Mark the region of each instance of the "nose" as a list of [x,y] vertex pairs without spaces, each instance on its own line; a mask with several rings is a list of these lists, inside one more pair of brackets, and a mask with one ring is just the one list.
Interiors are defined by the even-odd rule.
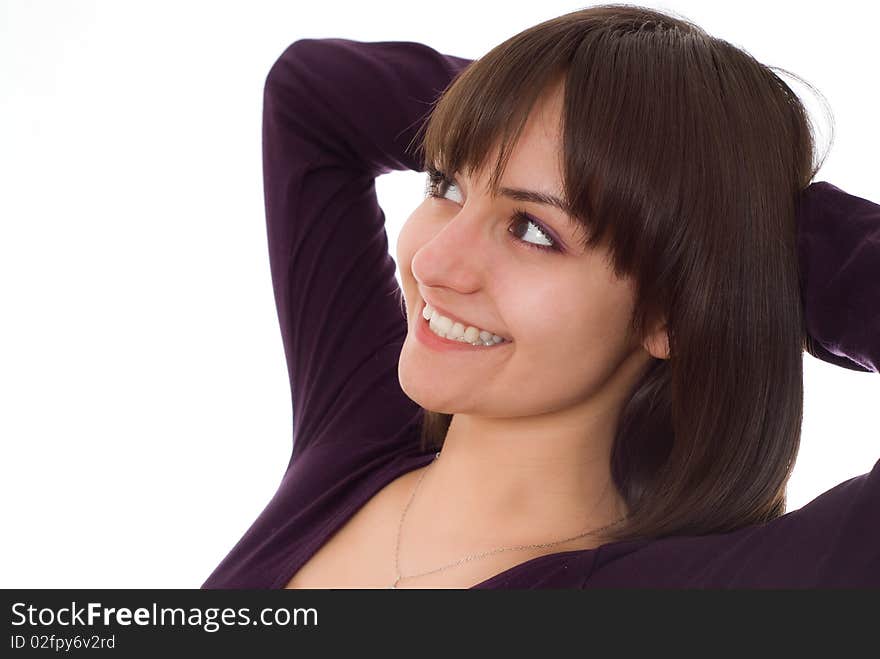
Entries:
[[440,227],[416,252],[412,260],[411,267],[414,277],[425,286],[447,287],[465,294],[479,289],[484,282],[490,265],[489,232],[492,225],[488,206],[478,208],[475,204],[468,208],[466,204],[457,210],[443,210],[450,215],[445,222],[440,222]]

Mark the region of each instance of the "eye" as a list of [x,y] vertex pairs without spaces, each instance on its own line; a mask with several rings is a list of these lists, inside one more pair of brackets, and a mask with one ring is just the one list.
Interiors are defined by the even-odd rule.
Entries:
[[[537,219],[521,209],[515,209],[508,225],[508,232],[513,236],[517,244],[532,249],[561,252],[554,240]],[[426,195],[439,198],[445,198],[445,193],[451,188],[459,189],[457,184],[437,169],[428,169],[428,180],[426,186]],[[526,227],[524,235],[540,241],[536,243],[517,236],[517,231],[514,227]]]
[[[511,228],[519,226],[525,226],[526,230],[525,234],[544,242],[538,243],[531,242],[517,238],[517,241],[522,245],[541,250],[546,250],[559,251],[555,242],[543,228],[537,220],[521,209],[515,209],[509,225],[508,231],[515,235]],[[529,227],[534,227],[534,230],[530,230]]]
[[452,180],[448,178],[441,172],[431,168],[428,172],[428,180],[426,186],[426,194],[433,197],[444,198],[447,190],[451,187],[458,189],[457,184]]

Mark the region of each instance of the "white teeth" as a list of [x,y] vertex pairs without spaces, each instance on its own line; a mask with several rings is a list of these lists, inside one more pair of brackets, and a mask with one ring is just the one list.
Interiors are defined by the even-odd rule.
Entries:
[[474,345],[490,346],[506,341],[503,337],[472,326],[466,326],[462,323],[443,316],[426,303],[421,314],[429,323],[430,330],[443,337],[470,343]]

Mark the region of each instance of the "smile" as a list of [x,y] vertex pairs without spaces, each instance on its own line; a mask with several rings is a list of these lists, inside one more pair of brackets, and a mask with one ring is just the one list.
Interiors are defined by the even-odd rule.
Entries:
[[426,302],[421,314],[426,321],[429,331],[438,337],[452,341],[468,344],[477,347],[490,347],[500,344],[512,342],[491,332],[444,315]]

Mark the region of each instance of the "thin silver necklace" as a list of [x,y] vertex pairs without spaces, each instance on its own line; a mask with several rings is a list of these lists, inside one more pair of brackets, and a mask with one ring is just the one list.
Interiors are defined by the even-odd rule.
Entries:
[[[469,561],[475,560],[506,551],[520,550],[553,546],[574,540],[606,529],[623,521],[627,516],[623,517],[612,523],[602,527],[588,531],[572,537],[552,542],[505,547],[471,555],[427,572],[407,575],[401,575],[399,567],[400,540],[403,523],[408,510],[428,469],[425,469],[417,481],[410,498],[402,513],[398,527],[395,562],[395,570],[397,577],[387,589],[396,589],[399,582],[403,579],[429,575],[448,569]],[[439,450],[429,464],[429,468],[440,456]]]

